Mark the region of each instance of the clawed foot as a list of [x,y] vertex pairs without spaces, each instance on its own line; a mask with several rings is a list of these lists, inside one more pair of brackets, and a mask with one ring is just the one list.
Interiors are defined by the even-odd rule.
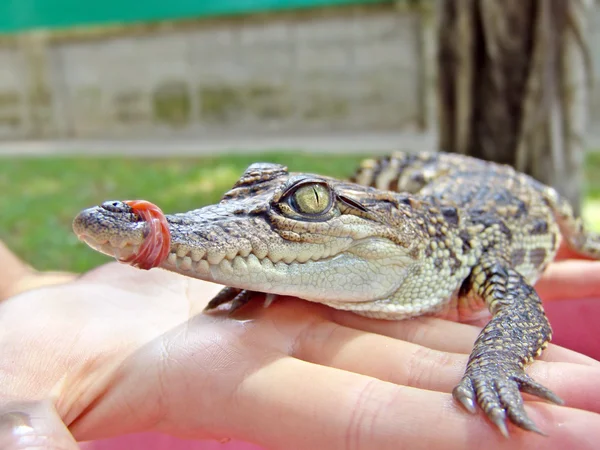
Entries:
[[495,424],[503,435],[509,437],[506,422],[507,417],[514,424],[524,429],[545,435],[528,416],[525,410],[523,401],[520,391],[537,396],[557,404],[563,404],[562,400],[551,391],[535,381],[520,368],[508,369],[499,367],[495,364],[488,364],[478,367],[469,368],[460,383],[453,391],[453,397],[457,400],[471,413],[476,413],[476,403],[480,406],[489,419]]

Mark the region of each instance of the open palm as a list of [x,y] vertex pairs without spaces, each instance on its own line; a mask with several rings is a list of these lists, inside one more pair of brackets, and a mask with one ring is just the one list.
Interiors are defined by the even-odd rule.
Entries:
[[289,298],[278,299],[268,310],[255,301],[232,317],[222,314],[201,314],[203,307],[221,287],[159,270],[142,271],[114,263],[96,269],[72,283],[30,291],[0,304],[0,421],[13,427],[0,426],[0,448],[22,439],[63,448],[76,448],[70,434],[80,441],[142,431],[159,431],[187,438],[235,438],[257,443],[271,449],[336,449],[398,449],[399,443],[408,448],[466,448],[486,442],[486,448],[591,448],[600,441],[600,362],[553,345],[528,369],[531,375],[567,401],[563,408],[538,401],[526,402],[531,417],[549,438],[511,428],[511,439],[504,439],[481,414],[471,415],[456,405],[449,393],[460,379],[479,328],[429,317],[399,322],[378,321]]

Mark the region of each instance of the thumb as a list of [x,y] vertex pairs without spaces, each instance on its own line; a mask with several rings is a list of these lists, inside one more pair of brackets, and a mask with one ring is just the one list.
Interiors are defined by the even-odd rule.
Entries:
[[61,419],[50,401],[25,401],[21,402],[11,402],[0,406],[0,449],[7,450],[24,450],[28,449],[43,450],[79,450],[78,445]]

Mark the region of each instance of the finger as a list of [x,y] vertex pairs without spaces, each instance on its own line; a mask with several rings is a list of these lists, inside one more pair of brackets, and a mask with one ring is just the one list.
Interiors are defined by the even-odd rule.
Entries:
[[295,340],[292,355],[300,359],[314,363],[333,367],[374,377],[397,384],[449,393],[459,381],[466,367],[468,355],[438,351],[413,343],[347,327],[325,320],[315,321],[305,327]]
[[600,376],[600,368],[560,362],[548,363],[541,361],[537,361],[527,368],[527,372],[538,382],[554,391],[560,397],[565,401],[566,406],[585,410],[600,413],[600,392],[597,387]]
[[51,402],[11,402],[0,406],[0,449],[23,449],[66,450],[75,450],[79,448],[76,442],[58,415]]
[[535,287],[537,292],[544,301],[577,299],[586,298],[600,298],[600,261],[568,260],[552,263],[547,269]]
[[380,334],[390,337],[415,343],[438,351],[469,354],[481,329],[473,325],[462,324],[432,317],[419,317],[407,320],[395,321],[387,321],[367,320],[354,314],[335,312],[331,318],[337,323],[353,328]]
[[[295,315],[299,309],[310,310],[307,314],[316,314],[328,317],[344,325],[409,341],[440,351],[455,353],[470,353],[473,344],[480,331],[479,327],[431,317],[424,317],[400,321],[380,321],[367,319],[358,315],[287,297],[279,297],[277,303],[285,307]],[[208,300],[220,290],[221,286],[211,283],[191,279],[163,270],[142,271],[119,263],[109,263],[85,274],[80,278],[83,282],[111,279],[119,279],[119,285],[128,286],[135,292],[166,290],[179,292],[186,291],[191,302],[190,314],[200,313]],[[589,365],[600,365],[598,361],[573,351],[551,345],[542,355],[542,360],[571,362]],[[241,312],[250,318],[263,310],[260,297]]]
[[156,289],[170,289],[173,285],[177,289],[183,289],[188,283],[188,278],[162,269],[142,270],[120,263],[114,262],[100,266],[85,273],[78,277],[77,283],[105,283],[109,282],[113,286],[119,286],[120,289],[129,290],[139,293],[154,293]]
[[[474,343],[481,330],[478,326],[459,323],[434,317],[419,317],[407,320],[376,320],[363,317],[351,312],[343,311],[289,297],[278,297],[274,305],[265,310],[262,306],[262,296],[244,308],[239,317],[254,319],[267,314],[275,324],[285,324],[291,334],[300,333],[305,326],[312,324],[315,319],[321,320],[325,319],[347,327],[382,335],[409,342],[441,352],[470,354]],[[560,361],[600,367],[600,362],[594,359],[571,350],[555,345],[549,345],[539,359],[546,361]],[[201,289],[212,289],[215,293],[219,286],[212,285]]]
[[590,257],[577,252],[576,250],[568,246],[566,242],[563,240],[560,245],[556,255],[555,260],[559,261],[568,259],[589,260],[594,260]]
[[211,298],[218,293],[223,286],[217,284],[195,279],[162,269],[142,270],[123,264],[115,262],[100,266],[85,273],[78,278],[77,283],[105,283],[109,282],[113,285],[118,285],[120,289],[128,290],[140,294],[148,293],[152,297],[161,297],[157,293],[166,292],[186,298],[190,302],[189,316],[201,313]]
[[[425,347],[443,352],[470,354],[474,343],[481,330],[478,326],[458,323],[442,319],[430,317],[424,317],[400,321],[390,321],[370,320],[353,314],[337,311],[331,313],[329,317],[338,324],[357,329],[415,343]],[[560,361],[600,367],[600,362],[579,353],[551,344],[542,354],[540,359],[546,361]]]
[[27,264],[19,258],[0,240],[0,273],[2,273],[2,277],[0,277],[0,301],[10,297],[16,294],[14,287],[15,283],[32,273],[33,269]]
[[[297,337],[293,355],[304,360],[362,374],[398,384],[449,393],[459,382],[465,370],[467,359],[467,355],[436,351],[419,345],[375,334],[363,332],[323,320],[311,324]],[[596,394],[595,384],[600,377],[600,368],[570,363],[550,363],[543,361],[536,361],[528,370],[532,376],[536,376],[536,381],[541,382],[566,401],[569,406],[600,412],[600,393]]]
[[[486,448],[532,448],[543,443],[545,448],[566,448],[580,441],[579,432],[589,434],[589,426],[600,426],[600,416],[566,408],[562,409],[542,404],[536,404],[532,417],[545,432],[552,436],[552,443],[542,437],[513,430],[511,440],[501,437],[481,415],[469,415],[454,405],[450,395],[393,385],[359,375],[322,366],[309,364],[290,358],[284,358],[276,361],[245,379],[238,389],[234,403],[225,405],[239,436],[269,448],[310,448],[397,449],[399,439],[405,448],[440,448],[451,449],[466,448],[478,442],[486,442]],[[594,430],[592,438],[600,438],[600,432]],[[252,410],[252,422],[244,415]],[[311,380],[311,389],[307,390],[306,380]],[[574,428],[564,426],[565,422]]]
[[[272,322],[280,333],[266,332],[261,316],[250,321],[237,321],[214,317],[200,316],[169,334],[172,339],[146,347],[123,363],[110,391],[106,392],[71,425],[76,436],[88,440],[98,433],[104,435],[145,430],[161,431],[188,438],[210,437],[215,438],[231,437],[254,442],[273,449],[316,448],[396,449],[400,438],[409,447],[465,448],[473,442],[499,443],[500,447],[507,442],[479,415],[473,416],[462,411],[453,401],[450,395],[400,386],[350,372],[309,363],[282,355],[278,346],[289,351],[293,344],[286,321]],[[579,422],[588,427],[600,427],[598,419],[588,415],[578,415],[574,422],[568,414],[542,406],[537,408],[551,418],[537,423],[545,432],[551,431],[558,444],[573,445],[575,437],[570,431],[582,432]],[[518,431],[508,448],[527,448],[530,444],[546,445],[546,441],[530,441],[536,437],[521,437]],[[293,326],[297,327],[307,318],[299,307]],[[277,351],[265,352],[265,338],[274,343]],[[572,429],[554,428],[560,421],[574,424]],[[430,432],[434,423],[436,432]]]
[[572,350],[554,344],[550,344],[542,353],[538,359],[542,361],[551,362],[563,362],[588,366],[597,368],[600,367],[600,362],[592,358]]
[[[588,427],[597,427],[600,422],[600,415],[596,413],[577,409],[540,402],[527,402],[526,407],[529,416],[546,436],[535,435],[535,444],[528,448],[545,449],[563,449],[567,448],[596,450],[600,437],[600,429],[592,429]],[[510,439],[505,440],[506,448],[510,449],[512,440],[520,433],[527,433],[512,427]],[[527,444],[522,446],[527,449]]]
[[[355,372],[399,384],[443,392],[450,392],[459,381],[465,371],[468,355],[479,332],[477,327],[434,318],[427,318],[405,321],[385,321],[371,320],[352,314],[337,312],[328,308],[317,308],[307,302],[282,298],[278,304],[266,311],[261,308],[263,316],[268,316],[282,334],[294,337],[291,344],[284,339],[278,339],[281,351],[285,353],[290,345],[292,350],[288,353],[304,360]],[[595,379],[600,363],[590,358],[560,347],[550,345],[540,360],[547,362],[558,361],[584,365],[596,369],[574,371],[571,377],[555,382],[556,376],[547,386],[571,404],[579,404],[586,399],[574,396],[578,391],[569,388],[586,384],[590,378]],[[449,336],[456,341],[462,333],[464,343],[459,346],[455,341],[453,345],[459,352],[448,351],[443,347]],[[351,328],[329,320],[330,317],[343,318],[353,322]],[[399,339],[398,330],[402,334],[405,324],[410,331]],[[385,328],[392,336],[383,335],[380,327]],[[250,316],[259,317],[258,311],[250,311]],[[415,343],[401,339],[407,337]],[[441,351],[434,347],[442,347]]]

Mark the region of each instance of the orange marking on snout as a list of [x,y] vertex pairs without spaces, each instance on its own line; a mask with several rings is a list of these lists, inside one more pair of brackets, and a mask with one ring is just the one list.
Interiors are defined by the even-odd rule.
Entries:
[[142,243],[138,252],[121,261],[129,263],[133,266],[147,270],[159,266],[168,256],[170,249],[170,242],[171,238],[168,223],[164,214],[160,208],[152,203],[144,200],[128,200],[123,202],[131,207],[134,213],[148,223],[149,229],[148,234]]

